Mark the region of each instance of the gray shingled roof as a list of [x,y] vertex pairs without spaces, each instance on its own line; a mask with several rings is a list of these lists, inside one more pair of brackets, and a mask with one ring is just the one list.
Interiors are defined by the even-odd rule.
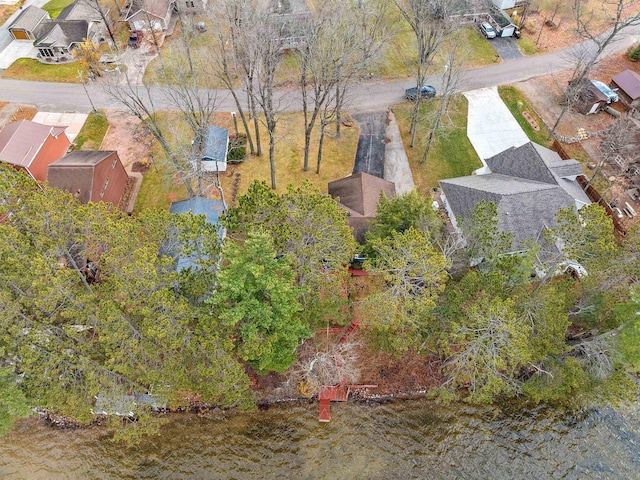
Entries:
[[25,8],[16,19],[8,28],[17,28],[31,31],[44,19],[49,19],[49,14],[41,8],[32,5]]
[[583,173],[581,165],[574,160],[563,160],[553,151],[536,144],[529,143],[517,148],[510,148],[486,161],[493,173],[442,180],[439,183],[450,207],[456,218],[468,218],[473,208],[482,200],[493,202],[498,210],[498,223],[501,230],[514,234],[514,250],[520,249],[525,241],[538,239],[541,231],[556,226],[555,214],[558,210],[564,208],[575,208],[576,200],[588,205],[590,201],[577,182],[562,177],[572,177]]
[[492,157],[485,160],[491,172],[535,181],[556,184],[554,177],[531,142],[518,147],[512,147]]
[[35,34],[37,39],[36,46],[52,47],[57,46],[68,48],[74,43],[82,43],[88,37],[88,22],[85,20],[68,20],[66,21],[49,21],[42,24],[38,28]]
[[115,151],[87,150],[86,151],[78,150],[70,153],[53,163],[52,165],[59,166],[68,166],[72,167],[87,166],[95,166],[103,160],[111,155]]
[[[89,3],[89,0],[77,0],[64,8],[56,18],[57,21],[74,20],[81,20],[101,22],[102,18],[94,3]],[[106,17],[108,9],[104,8],[102,9]]]
[[20,120],[6,125],[0,132],[0,161],[28,169],[42,146],[50,135],[56,137],[64,132],[64,128],[53,127],[26,120]]
[[146,12],[150,15],[156,16],[164,19],[171,4],[171,0],[133,0],[126,20],[128,20],[140,12]]

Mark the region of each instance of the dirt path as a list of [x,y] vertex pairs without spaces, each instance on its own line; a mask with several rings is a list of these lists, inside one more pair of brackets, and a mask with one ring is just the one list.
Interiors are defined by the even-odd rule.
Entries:
[[127,112],[119,110],[105,110],[109,123],[109,128],[100,148],[102,150],[117,150],[121,161],[130,175],[132,172],[132,167],[135,162],[144,162],[150,160],[149,151],[151,143],[150,135],[143,135],[140,128],[140,122],[137,118],[132,116]]

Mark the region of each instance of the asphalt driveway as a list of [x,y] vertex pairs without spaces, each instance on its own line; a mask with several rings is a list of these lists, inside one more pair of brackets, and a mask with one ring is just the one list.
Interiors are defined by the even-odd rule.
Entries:
[[489,42],[500,57],[504,60],[508,60],[518,58],[523,56],[517,45],[515,37],[500,37],[490,40],[488,40]]
[[353,174],[364,172],[376,176],[384,179],[385,143],[386,112],[370,112],[352,116],[360,128],[360,134],[356,154]]

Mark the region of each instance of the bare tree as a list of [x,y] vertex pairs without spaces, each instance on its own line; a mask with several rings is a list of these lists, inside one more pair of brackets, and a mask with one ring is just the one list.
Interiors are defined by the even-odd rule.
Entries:
[[271,188],[275,190],[277,186],[276,181],[275,156],[276,130],[281,105],[274,95],[275,89],[275,75],[282,58],[282,33],[283,25],[274,15],[263,14],[259,16],[261,20],[254,30],[257,54],[256,74],[256,81],[257,87],[253,97],[255,101],[260,107],[263,114],[263,118],[269,137],[269,156],[271,183]]
[[[586,0],[575,0],[576,34],[586,42],[575,47],[572,52],[575,60],[575,65],[569,85],[565,90],[563,96],[563,107],[550,133],[549,138],[553,135],[565,114],[573,106],[580,95],[584,90],[586,80],[607,46],[616,41],[621,31],[629,27],[640,24],[640,13],[636,10],[639,0],[604,0],[599,3],[599,9],[590,9],[589,4]],[[607,30],[602,34],[602,19],[607,19],[606,24]]]
[[[416,86],[418,90],[425,84],[428,71],[433,62],[434,56],[447,36],[451,32],[454,25],[448,18],[460,0],[392,0],[413,31],[417,42],[417,51]],[[411,138],[410,147],[414,147],[417,130],[422,95],[418,94],[414,98],[410,126]]]
[[459,45],[455,40],[450,43],[450,48],[447,54],[442,77],[442,85],[440,102],[434,118],[432,119],[426,146],[421,161],[422,164],[426,163],[427,157],[433,141],[442,121],[443,116],[448,112],[448,108],[452,97],[459,87],[461,71],[461,61],[459,55]]

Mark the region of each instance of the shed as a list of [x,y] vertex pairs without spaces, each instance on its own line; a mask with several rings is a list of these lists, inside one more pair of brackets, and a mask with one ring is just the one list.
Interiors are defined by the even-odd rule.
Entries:
[[48,170],[47,181],[50,186],[70,192],[83,204],[90,202],[96,203],[101,202],[110,203],[118,207],[124,194],[129,177],[116,151],[89,151],[74,151],[49,165]]
[[31,5],[24,9],[16,19],[9,25],[8,29],[14,39],[19,40],[35,40],[35,30],[43,21],[49,19],[49,14],[44,9]]
[[204,171],[211,172],[222,172],[227,170],[227,154],[229,146],[229,134],[228,129],[222,128],[209,124],[200,153],[201,166]]
[[613,77],[610,83],[610,87],[617,90],[618,95],[621,102],[627,109],[640,108],[640,75],[632,70],[626,70],[619,73]]

